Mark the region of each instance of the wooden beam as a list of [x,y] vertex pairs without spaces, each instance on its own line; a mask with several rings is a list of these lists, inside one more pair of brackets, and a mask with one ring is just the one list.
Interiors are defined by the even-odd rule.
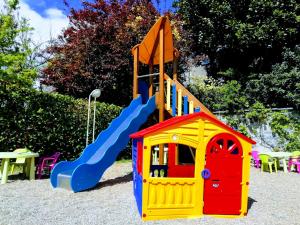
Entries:
[[160,97],[159,104],[159,122],[162,122],[164,119],[164,31],[163,27],[164,29],[163,23],[160,30],[159,47],[159,53],[160,57],[159,64],[159,99]]
[[173,79],[176,80],[177,80],[178,76],[177,73],[178,73],[177,69],[178,71],[178,64],[179,52],[175,47],[173,54]]
[[[162,23],[159,33],[159,122],[165,121],[164,120],[164,105],[165,107],[164,98],[164,23]],[[159,146],[159,164],[162,165],[163,165],[164,159],[164,146],[165,145],[161,144]]]
[[136,98],[138,94],[138,75],[139,53],[139,48],[137,45],[136,48],[134,50],[134,66],[133,83],[133,98]]
[[167,95],[166,99],[167,99],[166,105],[166,109],[169,110],[170,110],[171,102],[171,79],[167,79]]
[[180,88],[178,91],[177,107],[177,112],[178,110],[177,115],[180,116],[182,115],[182,91]]
[[177,73],[178,59],[174,57],[173,64],[173,79],[176,80],[177,80]]

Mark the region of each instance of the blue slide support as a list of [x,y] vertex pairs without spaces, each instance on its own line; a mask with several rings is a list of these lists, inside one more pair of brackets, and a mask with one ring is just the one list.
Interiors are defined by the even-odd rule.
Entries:
[[68,189],[77,192],[92,188],[99,182],[105,170],[111,166],[115,161],[118,155],[126,146],[130,140],[129,135],[138,131],[141,125],[145,123],[148,118],[156,108],[155,100],[155,96],[153,96],[148,100],[146,104],[142,104],[142,97],[140,96],[131,102],[129,106],[123,110],[119,116],[113,120],[107,129],[102,131],[94,142],[86,147],[80,157],[74,161],[63,161],[57,164],[52,170],[50,178],[51,184],[54,188],[59,187]]

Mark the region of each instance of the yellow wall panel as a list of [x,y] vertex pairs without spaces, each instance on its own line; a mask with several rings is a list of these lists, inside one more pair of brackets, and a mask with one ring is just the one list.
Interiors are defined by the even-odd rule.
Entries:
[[[223,132],[235,135],[231,132],[226,130],[207,120],[199,119],[192,121],[188,124],[175,125],[163,130],[156,132],[144,137],[144,145],[145,147],[143,157],[143,177],[144,181],[143,186],[143,195],[142,212],[144,215],[143,220],[179,218],[195,218],[203,216],[203,195],[204,181],[201,176],[201,172],[205,166],[205,156],[207,143],[216,135]],[[151,146],[164,143],[173,143],[184,144],[196,148],[195,178],[169,178],[149,177],[150,171],[150,156]],[[239,137],[237,137],[241,144],[243,149],[243,165],[241,213],[239,216],[225,215],[219,215],[222,217],[237,217],[245,215],[247,212],[248,192],[249,188],[250,160],[251,144]],[[175,134],[176,140],[173,139]]]

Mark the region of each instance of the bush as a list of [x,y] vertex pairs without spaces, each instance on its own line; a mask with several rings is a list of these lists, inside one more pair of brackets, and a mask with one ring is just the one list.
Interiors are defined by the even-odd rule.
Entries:
[[249,102],[247,98],[243,95],[243,91],[241,85],[235,80],[224,82],[219,81],[212,78],[206,77],[193,76],[191,82],[188,87],[195,96],[199,100],[212,111],[217,111],[219,110],[224,111],[228,111],[234,113],[239,110],[244,109],[249,107]]
[[[58,94],[46,93],[30,89],[18,89],[1,86],[0,91],[0,147],[1,151],[12,151],[17,148],[25,146],[33,151],[39,153],[41,156],[53,154],[56,150],[62,153],[62,159],[73,160],[79,156],[85,147],[87,110],[87,101],[83,100],[77,100],[71,97]],[[97,103],[96,122],[96,129],[95,133],[97,136],[99,132],[107,127],[111,120],[118,116],[121,110],[120,107],[103,103]]]

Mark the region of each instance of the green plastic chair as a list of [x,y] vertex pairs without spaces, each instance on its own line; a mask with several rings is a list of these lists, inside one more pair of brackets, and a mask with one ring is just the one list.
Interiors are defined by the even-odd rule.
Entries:
[[[26,158],[21,157],[17,157],[15,162],[11,162],[10,164],[11,166],[10,170],[10,174],[21,173],[19,172],[24,173],[26,164]],[[15,153],[23,153],[30,152],[30,150],[26,148],[22,148],[14,150]]]
[[270,171],[268,172],[272,173],[272,167],[274,164],[275,171],[277,174],[277,163],[275,158],[273,158],[266,154],[260,154],[259,157],[261,161],[261,172],[264,171]]

